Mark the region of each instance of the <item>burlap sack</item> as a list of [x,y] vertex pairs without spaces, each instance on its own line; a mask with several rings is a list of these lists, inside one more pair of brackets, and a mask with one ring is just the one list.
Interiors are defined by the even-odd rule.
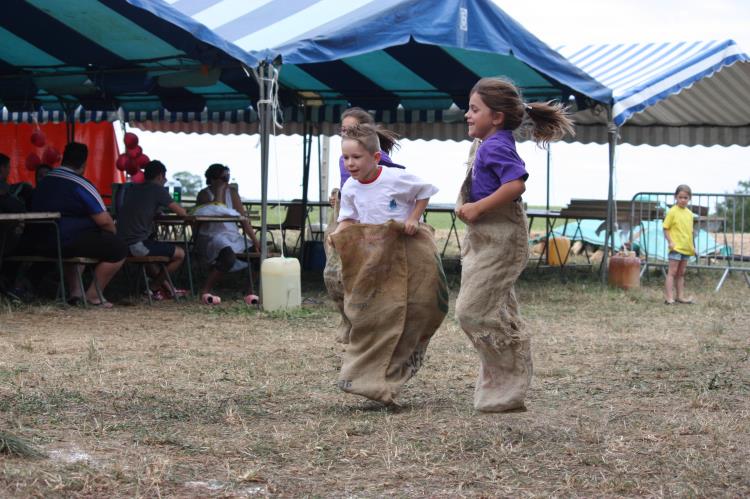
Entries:
[[388,404],[392,403],[402,385],[420,369],[430,339],[440,325],[448,309],[448,293],[447,284],[431,226],[422,225],[414,236],[403,234],[404,224],[391,221],[381,225],[356,224],[332,236],[334,244],[341,258],[345,296],[344,301],[345,314],[351,323],[349,342],[345,351],[339,378],[339,386],[342,390],[360,395]]
[[330,212],[328,223],[324,236],[324,247],[326,255],[326,264],[323,275],[328,294],[339,310],[341,317],[337,330],[336,341],[345,344],[349,342],[349,336],[351,328],[351,324],[347,318],[344,311],[344,289],[341,268],[341,260],[336,250],[330,243],[328,236],[334,232],[338,225],[337,219],[338,219],[340,206],[339,189],[334,189],[331,194],[332,208]]
[[[462,244],[462,267],[461,286],[456,305],[455,315],[460,325],[472,342],[480,356],[480,370],[475,389],[474,408],[485,412],[499,412],[523,408],[525,396],[531,381],[533,369],[530,348],[530,340],[521,319],[513,285],[527,264],[528,254],[527,221],[521,202],[517,201],[484,214],[477,222],[467,225],[467,231]],[[461,190],[458,207],[467,201],[471,183],[471,166],[476,148],[476,143],[472,148],[467,176]]]

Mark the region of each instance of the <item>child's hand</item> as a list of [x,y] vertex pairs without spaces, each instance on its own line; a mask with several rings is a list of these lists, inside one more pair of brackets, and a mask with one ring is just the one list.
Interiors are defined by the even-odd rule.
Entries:
[[456,210],[457,215],[463,222],[468,223],[472,223],[476,221],[480,218],[482,214],[478,207],[476,203],[466,203]]
[[414,235],[417,231],[419,227],[419,222],[410,219],[405,220],[404,229],[405,234],[410,235]]
[[671,240],[668,244],[669,251],[674,251],[675,245]]

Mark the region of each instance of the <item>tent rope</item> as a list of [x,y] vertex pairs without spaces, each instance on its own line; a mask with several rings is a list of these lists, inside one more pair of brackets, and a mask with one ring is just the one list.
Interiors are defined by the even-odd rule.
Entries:
[[[279,69],[272,64],[265,66],[270,69],[268,77],[260,68],[253,68],[252,72],[261,89],[261,97],[258,101],[258,109],[263,104],[270,105],[272,116],[272,127],[275,173],[276,190],[277,194],[277,224],[281,232],[283,237],[281,213],[281,203],[279,173],[277,143],[277,135],[276,130],[283,127],[278,118],[280,114],[280,107],[278,97],[279,85],[278,81],[279,75]],[[285,257],[284,249],[286,241],[282,241],[281,248],[281,258]],[[269,88],[268,95],[264,95],[263,89]],[[243,66],[246,72],[248,72],[247,68]]]

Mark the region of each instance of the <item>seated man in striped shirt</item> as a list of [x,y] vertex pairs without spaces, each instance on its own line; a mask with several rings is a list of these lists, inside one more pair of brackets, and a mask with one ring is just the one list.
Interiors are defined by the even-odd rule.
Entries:
[[[59,226],[63,257],[87,257],[99,260],[93,272],[102,292],[123,264],[127,253],[127,246],[116,234],[114,222],[95,186],[83,177],[88,157],[88,148],[84,144],[72,142],[66,146],[61,166],[50,171],[39,184],[33,195],[32,211],[41,212],[61,212]],[[84,291],[79,288],[74,267],[65,269],[70,291],[70,303],[78,303],[83,299]],[[53,256],[57,250],[53,231],[49,230],[42,235],[39,240],[44,245],[40,249],[43,254]],[[112,307],[111,303],[105,300],[100,301],[93,282],[85,292],[85,299],[89,303],[106,308]]]

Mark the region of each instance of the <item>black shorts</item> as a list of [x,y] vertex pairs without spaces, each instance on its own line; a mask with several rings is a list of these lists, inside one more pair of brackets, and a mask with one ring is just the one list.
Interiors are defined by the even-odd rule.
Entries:
[[[118,262],[126,258],[128,251],[127,246],[122,240],[112,233],[104,231],[90,231],[80,234],[72,243],[62,246],[62,255],[64,258],[69,257],[86,257],[95,259],[106,262]],[[55,252],[54,247],[51,252]]]
[[171,258],[174,256],[176,248],[175,244],[150,239],[148,239],[128,246],[130,256],[159,256]]

